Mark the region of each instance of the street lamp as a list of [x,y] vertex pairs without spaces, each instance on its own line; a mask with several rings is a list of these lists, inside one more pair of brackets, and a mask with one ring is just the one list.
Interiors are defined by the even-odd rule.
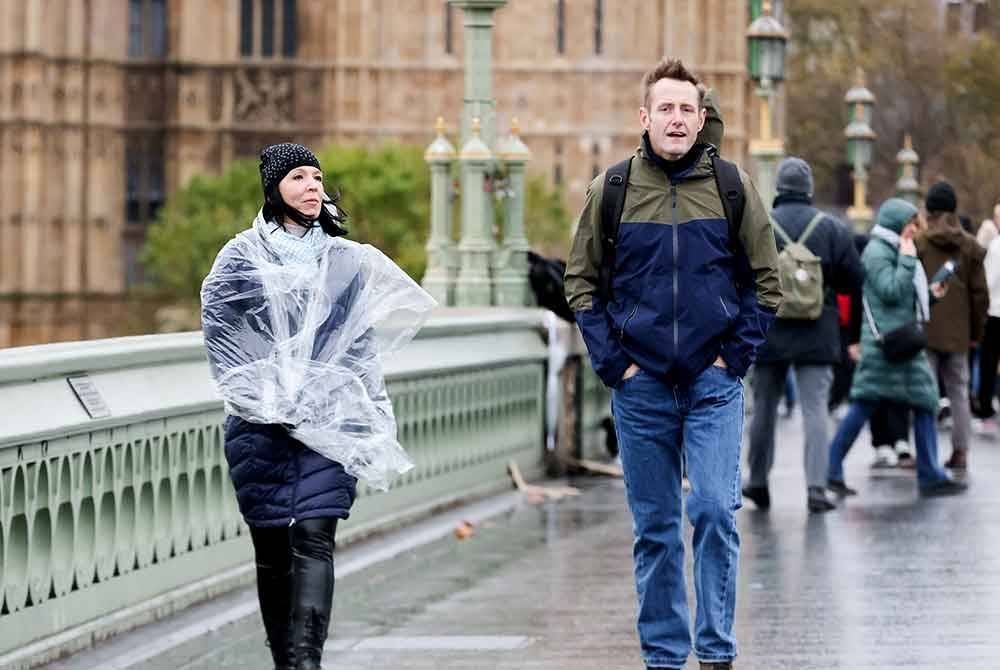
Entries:
[[845,130],[847,141],[847,159],[853,170],[853,204],[847,211],[847,215],[859,232],[866,232],[873,219],[873,213],[866,203],[867,171],[872,162],[876,135],[871,126],[875,97],[865,85],[864,71],[858,67],[855,86],[850,89],[845,96],[850,121]]
[[760,121],[760,137],[750,143],[750,153],[756,163],[757,185],[766,205],[770,208],[775,192],[775,178],[777,166],[783,156],[784,148],[781,139],[773,137],[772,126],[772,99],[776,87],[784,78],[788,35],[781,23],[772,14],[772,2],[765,0],[762,6],[762,14],[752,22],[747,31],[748,48],[751,55],[749,62],[749,75],[758,86],[757,95],[761,98]]
[[918,179],[919,157],[913,148],[911,136],[907,133],[904,137],[904,146],[898,153],[896,159],[899,166],[899,176],[896,187],[898,196],[919,207],[920,192]]

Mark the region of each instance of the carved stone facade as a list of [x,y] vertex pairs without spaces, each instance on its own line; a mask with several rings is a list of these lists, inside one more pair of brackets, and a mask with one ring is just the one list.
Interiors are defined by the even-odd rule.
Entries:
[[[5,198],[0,213],[0,297],[43,297],[120,294],[142,276],[136,257],[147,226],[164,197],[195,174],[215,172],[236,157],[255,156],[263,145],[274,141],[374,143],[394,139],[425,146],[433,136],[434,119],[441,114],[453,130],[458,126],[463,94],[462,15],[439,0],[21,0],[0,2],[0,178]],[[564,185],[571,207],[577,207],[594,173],[632,151],[638,140],[639,77],[663,55],[681,57],[720,91],[727,125],[726,154],[739,160],[745,155],[751,118],[744,34],[753,0],[512,0],[496,14],[494,53],[498,133],[506,133],[513,115],[520,118],[523,138],[534,154],[531,168]],[[0,300],[0,347],[20,339],[10,333],[10,303]],[[60,340],[79,336],[68,330]]]

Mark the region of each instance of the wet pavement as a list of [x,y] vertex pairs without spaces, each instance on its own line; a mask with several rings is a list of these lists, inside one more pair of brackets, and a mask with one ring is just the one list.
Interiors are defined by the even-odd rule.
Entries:
[[[977,438],[971,458],[970,492],[954,499],[919,499],[911,471],[872,479],[868,467],[872,452],[864,435],[847,460],[847,479],[860,493],[826,516],[806,512],[799,421],[779,422],[778,458],[771,480],[773,508],[765,514],[749,503],[737,514],[743,540],[736,625],[741,654],[735,665],[739,670],[790,669],[998,669],[1000,661],[1000,443]],[[621,481],[595,478],[575,482],[585,490],[579,497],[540,506],[521,505],[477,526],[469,539],[446,537],[338,580],[331,638],[324,663],[327,669],[500,670],[642,670],[634,622],[634,590],[631,571],[631,526]],[[257,614],[184,643],[137,666],[148,670],[271,669]],[[138,648],[150,631],[129,636]],[[949,454],[949,440],[942,436],[942,458]]]

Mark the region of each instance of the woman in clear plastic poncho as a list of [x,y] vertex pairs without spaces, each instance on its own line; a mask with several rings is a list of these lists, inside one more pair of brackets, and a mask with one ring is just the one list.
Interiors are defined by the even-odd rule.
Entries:
[[258,595],[269,646],[277,670],[319,669],[332,604],[334,539],[338,520],[347,518],[355,497],[358,477],[379,490],[413,465],[396,439],[396,425],[380,366],[383,357],[412,338],[436,302],[376,248],[344,240],[343,214],[325,193],[319,161],[309,149],[296,143],[269,146],[261,153],[260,170],[265,203],[250,227],[228,242],[220,252],[202,287],[202,323],[211,372],[226,408],[225,451],[240,510],[251,531],[257,566]]

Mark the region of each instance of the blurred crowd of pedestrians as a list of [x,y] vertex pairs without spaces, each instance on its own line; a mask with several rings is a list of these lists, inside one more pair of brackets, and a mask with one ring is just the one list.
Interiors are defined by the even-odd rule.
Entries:
[[[967,487],[971,434],[996,438],[995,403],[997,371],[1000,353],[1000,207],[974,231],[968,217],[959,216],[955,188],[944,180],[929,188],[922,209],[895,197],[882,204],[870,234],[856,234],[844,223],[814,207],[810,165],[798,158],[787,158],[779,167],[772,217],[779,253],[784,255],[790,244],[804,245],[819,261],[822,269],[823,309],[816,319],[777,317],[759,354],[750,381],[753,406],[743,495],[765,510],[773,497],[767,480],[773,462],[779,406],[784,397],[787,417],[800,407],[804,426],[803,459],[807,483],[806,500],[809,511],[822,512],[836,508],[836,498],[857,493],[844,480],[843,461],[865,424],[869,426],[874,453],[870,464],[874,474],[896,469],[915,469],[920,494],[933,496],[960,493]],[[946,461],[938,462],[937,429],[950,430],[950,451]],[[840,421],[831,440],[827,434],[832,417]],[[789,296],[789,282],[783,274],[783,291]]]

